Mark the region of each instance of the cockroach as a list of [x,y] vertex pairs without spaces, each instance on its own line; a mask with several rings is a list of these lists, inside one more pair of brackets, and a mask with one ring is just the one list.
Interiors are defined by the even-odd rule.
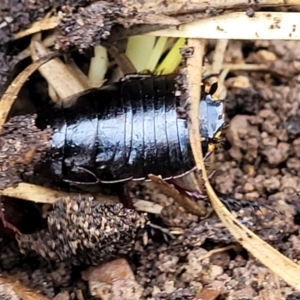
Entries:
[[[54,129],[49,149],[35,166],[34,171],[36,176],[60,182],[68,182],[72,184],[92,184],[103,183],[108,184],[125,182],[131,180],[137,181],[146,180],[149,173],[160,175],[165,180],[180,178],[194,169],[194,162],[189,142],[188,123],[175,83],[175,75],[132,75],[114,84],[89,90],[65,101],[62,107],[44,111],[37,120],[37,125],[42,127],[48,125]],[[223,101],[213,99],[211,94],[217,87],[213,85],[210,92],[202,91],[200,106],[200,130],[202,137],[202,148],[204,153],[210,153],[217,142],[224,127]]]

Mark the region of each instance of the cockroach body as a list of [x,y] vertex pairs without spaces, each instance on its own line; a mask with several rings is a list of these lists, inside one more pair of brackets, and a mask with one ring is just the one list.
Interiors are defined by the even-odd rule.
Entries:
[[[73,103],[70,107],[55,108],[38,118],[37,124],[41,126],[50,125],[53,129],[53,135],[48,150],[34,169],[35,175],[55,181],[62,181],[77,184],[116,183],[132,180],[147,180],[149,173],[160,175],[166,180],[181,177],[193,170],[195,165],[189,142],[188,123],[186,116],[183,112],[183,106],[180,102],[180,96],[176,93],[175,80],[176,75],[155,76],[151,75],[141,75],[127,78],[115,84],[89,90],[80,95],[76,95],[66,103]],[[202,92],[200,106],[200,130],[202,137],[202,149],[205,154],[211,150],[211,146],[216,144],[224,125],[223,102],[213,100],[210,93]]]

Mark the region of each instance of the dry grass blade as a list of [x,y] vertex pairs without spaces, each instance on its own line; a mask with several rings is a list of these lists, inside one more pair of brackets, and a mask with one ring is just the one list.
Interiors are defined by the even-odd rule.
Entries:
[[[197,115],[199,104],[199,94],[194,94],[198,90],[191,88],[190,111],[191,126],[190,137],[191,145],[197,168],[202,171],[203,178],[208,195],[215,211],[223,223],[240,244],[252,254],[257,259],[277,275],[298,291],[300,291],[300,283],[298,279],[300,275],[300,266],[290,260],[257,236],[246,227],[238,222],[222,203],[213,190],[210,184],[205,167],[204,168],[203,156],[199,142],[201,139],[199,130],[196,130],[199,120]],[[193,57],[187,59],[187,64],[188,84],[190,81],[193,86],[198,79],[199,86],[201,82],[199,79],[199,64],[198,66],[199,60],[198,54],[203,52],[203,43],[200,41],[189,40],[189,45],[200,49],[195,49]]]
[[65,63],[68,69],[70,70],[71,74],[75,74],[74,75],[81,85],[83,86],[84,90],[91,89],[92,87],[91,83],[90,83],[89,79],[82,71],[77,65],[74,60],[70,57],[69,56],[65,56]]
[[134,73],[136,73],[136,70],[133,64],[132,63],[125,54],[120,51],[115,45],[108,43],[104,41],[102,44],[108,49],[110,55],[115,61],[118,65],[124,75]]
[[127,42],[126,51],[125,53],[128,58],[136,69],[137,72],[143,72],[145,69],[147,65],[147,61],[144,57],[150,57],[152,51],[155,45],[156,37],[152,37],[148,38],[147,36],[140,35],[142,36],[134,36],[129,38]]
[[[300,27],[297,25],[300,18],[300,13],[286,12],[256,12],[254,16],[250,18],[243,12],[234,12],[192,22],[175,27],[171,27],[167,29],[148,33],[149,35],[175,37],[195,38],[208,39],[220,39],[263,40],[300,40]],[[241,25],[243,23],[243,30],[237,30]]]
[[211,71],[213,74],[218,73],[221,71],[224,59],[226,49],[228,44],[228,40],[226,39],[224,40],[218,40],[216,45],[214,54],[213,58],[212,67],[212,71]]
[[[43,46],[48,48],[49,47],[53,46],[58,34],[58,33],[56,30],[54,33],[46,37],[42,42]],[[30,44],[28,47],[19,53],[17,54],[16,58],[17,62],[18,62],[30,56],[31,54]]]
[[[19,183],[17,187],[9,187],[0,192],[5,196],[13,197],[26,200],[31,201],[38,203],[42,203],[53,204],[59,200],[64,197],[72,197],[78,196],[78,193],[69,193],[61,191],[56,191],[52,189],[46,187],[25,183]],[[98,201],[102,203],[119,203],[118,198],[114,196],[104,196],[98,195],[94,197]]]
[[[72,96],[77,93],[84,92],[85,88],[78,79],[59,58],[54,58],[39,68],[39,71],[53,89],[59,98],[53,97],[52,96],[52,100],[61,101]],[[49,50],[45,47],[40,40],[40,33],[33,35],[30,46],[31,50],[31,54],[33,61],[37,60],[41,57],[43,57],[50,54]]]
[[100,87],[104,84],[105,80],[105,76],[108,68],[109,62],[108,56],[107,49],[101,45],[99,45],[94,47],[94,55],[91,59],[89,67],[88,75],[89,83],[90,81],[92,87]]
[[[220,84],[220,82],[224,83],[225,79],[229,72],[236,71],[244,71],[248,72],[257,71],[270,71],[270,69],[268,65],[266,64],[245,64],[241,63],[239,64],[223,64],[220,71],[222,70],[222,71],[218,79],[218,83]],[[206,74],[212,74],[213,67],[210,65],[211,66],[206,66]],[[221,98],[219,99],[223,99],[225,98]],[[222,94],[221,97],[223,96]]]
[[14,35],[14,39],[19,39],[29,35],[37,33],[42,31],[47,30],[53,29],[57,27],[61,19],[61,16],[54,16],[50,18],[45,18],[34,23],[27,29],[19,32]]
[[[192,57],[187,59],[187,71],[186,78],[189,88],[189,97],[187,100],[190,105],[189,115],[190,114],[189,130],[191,147],[193,152],[195,163],[199,170],[205,169],[203,159],[202,153],[199,153],[199,149],[201,144],[201,138],[199,132],[200,127],[198,114],[199,110],[200,97],[201,93],[202,68],[203,58],[204,56],[205,42],[197,39],[188,39],[188,46],[195,50],[194,51]],[[201,190],[198,186],[199,192]]]
[[223,252],[227,251],[231,249],[237,250],[236,249],[239,247],[236,245],[229,245],[224,247],[211,250],[204,255],[198,258],[198,261],[201,261],[211,257],[212,255]]
[[18,75],[10,85],[2,97],[0,101],[0,126],[1,126],[5,123],[10,112],[12,106],[14,102],[17,97],[19,92],[24,84],[28,79],[31,74],[32,74],[40,67],[54,57],[53,56],[53,55],[49,56],[46,56],[48,57],[35,62],[30,65]]
[[[228,44],[228,40],[227,39],[225,40],[218,40],[216,44],[213,60],[211,74],[218,74],[221,72],[224,59],[226,50]],[[225,99],[227,92],[226,88],[224,85],[225,77],[221,79],[221,80],[215,77],[213,77],[209,79],[211,80],[218,81],[218,88],[216,92],[214,93],[214,97],[218,98],[219,99]]]
[[235,10],[248,8],[252,4],[256,4],[260,7],[272,7],[295,6],[300,5],[300,0],[265,0],[255,1],[233,0],[210,0],[212,1],[202,0],[194,1],[188,0],[184,1],[180,0],[169,0],[165,1],[157,0],[144,1],[132,0],[123,0],[120,2],[128,8],[137,9],[139,13],[146,13],[154,9],[162,14],[170,14],[172,15],[205,11],[211,9],[218,10],[231,9],[235,9]]
[[146,12],[148,13],[143,14],[141,18],[127,18],[123,20],[126,22],[128,22],[132,24],[151,24],[170,25],[178,25],[181,23],[175,18],[171,17],[161,14],[156,13],[152,13]]

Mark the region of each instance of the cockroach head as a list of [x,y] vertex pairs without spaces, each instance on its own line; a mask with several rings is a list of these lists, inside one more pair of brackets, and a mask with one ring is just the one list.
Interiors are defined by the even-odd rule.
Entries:
[[217,89],[217,84],[213,84],[208,91],[203,91],[201,96],[200,107],[200,131],[201,135],[204,140],[208,141],[209,147],[209,151],[213,151],[220,138],[225,127],[224,104],[224,100],[214,100],[213,95]]

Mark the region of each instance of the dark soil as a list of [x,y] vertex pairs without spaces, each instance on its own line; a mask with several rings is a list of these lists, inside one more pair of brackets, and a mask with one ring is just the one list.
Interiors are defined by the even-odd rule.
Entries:
[[[232,212],[240,221],[274,247],[296,262],[300,260],[299,244],[300,206],[296,192],[300,190],[300,180],[298,174],[300,170],[300,76],[300,42],[271,41],[243,42],[231,41],[225,57],[225,63],[239,63],[244,62],[256,64],[266,63],[269,71],[253,72],[238,71],[230,73],[225,83],[228,90],[226,113],[229,125],[226,134],[224,145],[215,154],[217,171],[212,181],[216,190],[220,193],[241,200],[245,200],[262,208],[253,210],[251,206]],[[163,233],[146,228],[135,236],[133,249],[126,252],[126,256],[134,272],[137,281],[144,288],[143,299],[193,299],[201,288],[209,288],[220,293],[217,299],[259,299],[263,295],[277,292],[284,299],[299,299],[299,293],[296,293],[282,281],[276,286],[277,279],[262,265],[254,259],[244,250],[238,247],[222,251],[200,260],[209,251],[230,245],[236,246],[235,240],[214,214],[205,220],[200,220],[196,217],[186,213],[152,185],[148,185],[135,187],[134,192],[138,197],[157,202],[165,207],[164,221],[154,217],[153,221],[163,226],[172,225],[172,231],[176,231],[175,238],[166,240]],[[92,259],[82,262],[78,266],[78,260],[63,262],[48,261],[34,252],[28,251],[21,255],[16,240],[4,236],[0,241],[0,273],[13,275],[23,283],[51,298],[63,290],[69,291],[70,299],[77,299],[76,290],[82,290],[85,299],[94,299],[89,293],[87,283],[81,279],[81,271],[85,270]],[[0,25],[5,23],[0,30],[0,92],[5,87],[16,70],[14,58],[17,53],[27,47],[28,42],[25,38],[19,44],[10,42],[13,34],[27,27],[33,22],[43,17],[53,6],[68,5],[76,10],[78,6],[87,4],[94,1],[12,1],[5,0],[0,9]],[[27,87],[22,93],[22,100],[26,101],[37,97],[46,98],[42,91],[45,83],[41,77],[36,75],[33,85],[41,87],[33,91]],[[84,49],[89,43],[94,31],[80,44],[76,44],[69,35],[67,44],[60,39],[61,44]],[[249,80],[249,86],[245,88],[235,88],[235,81],[242,76]],[[73,24],[75,20],[71,12],[66,21],[64,29]],[[75,236],[83,225],[74,222],[71,229]],[[71,221],[60,211],[56,211],[56,219]],[[86,17],[90,11],[82,9],[81,14]],[[60,244],[64,239],[52,241]],[[105,35],[104,30],[97,39]],[[108,22],[107,31],[112,24]],[[57,253],[49,251],[54,257]],[[272,61],[271,56],[277,59]]]

